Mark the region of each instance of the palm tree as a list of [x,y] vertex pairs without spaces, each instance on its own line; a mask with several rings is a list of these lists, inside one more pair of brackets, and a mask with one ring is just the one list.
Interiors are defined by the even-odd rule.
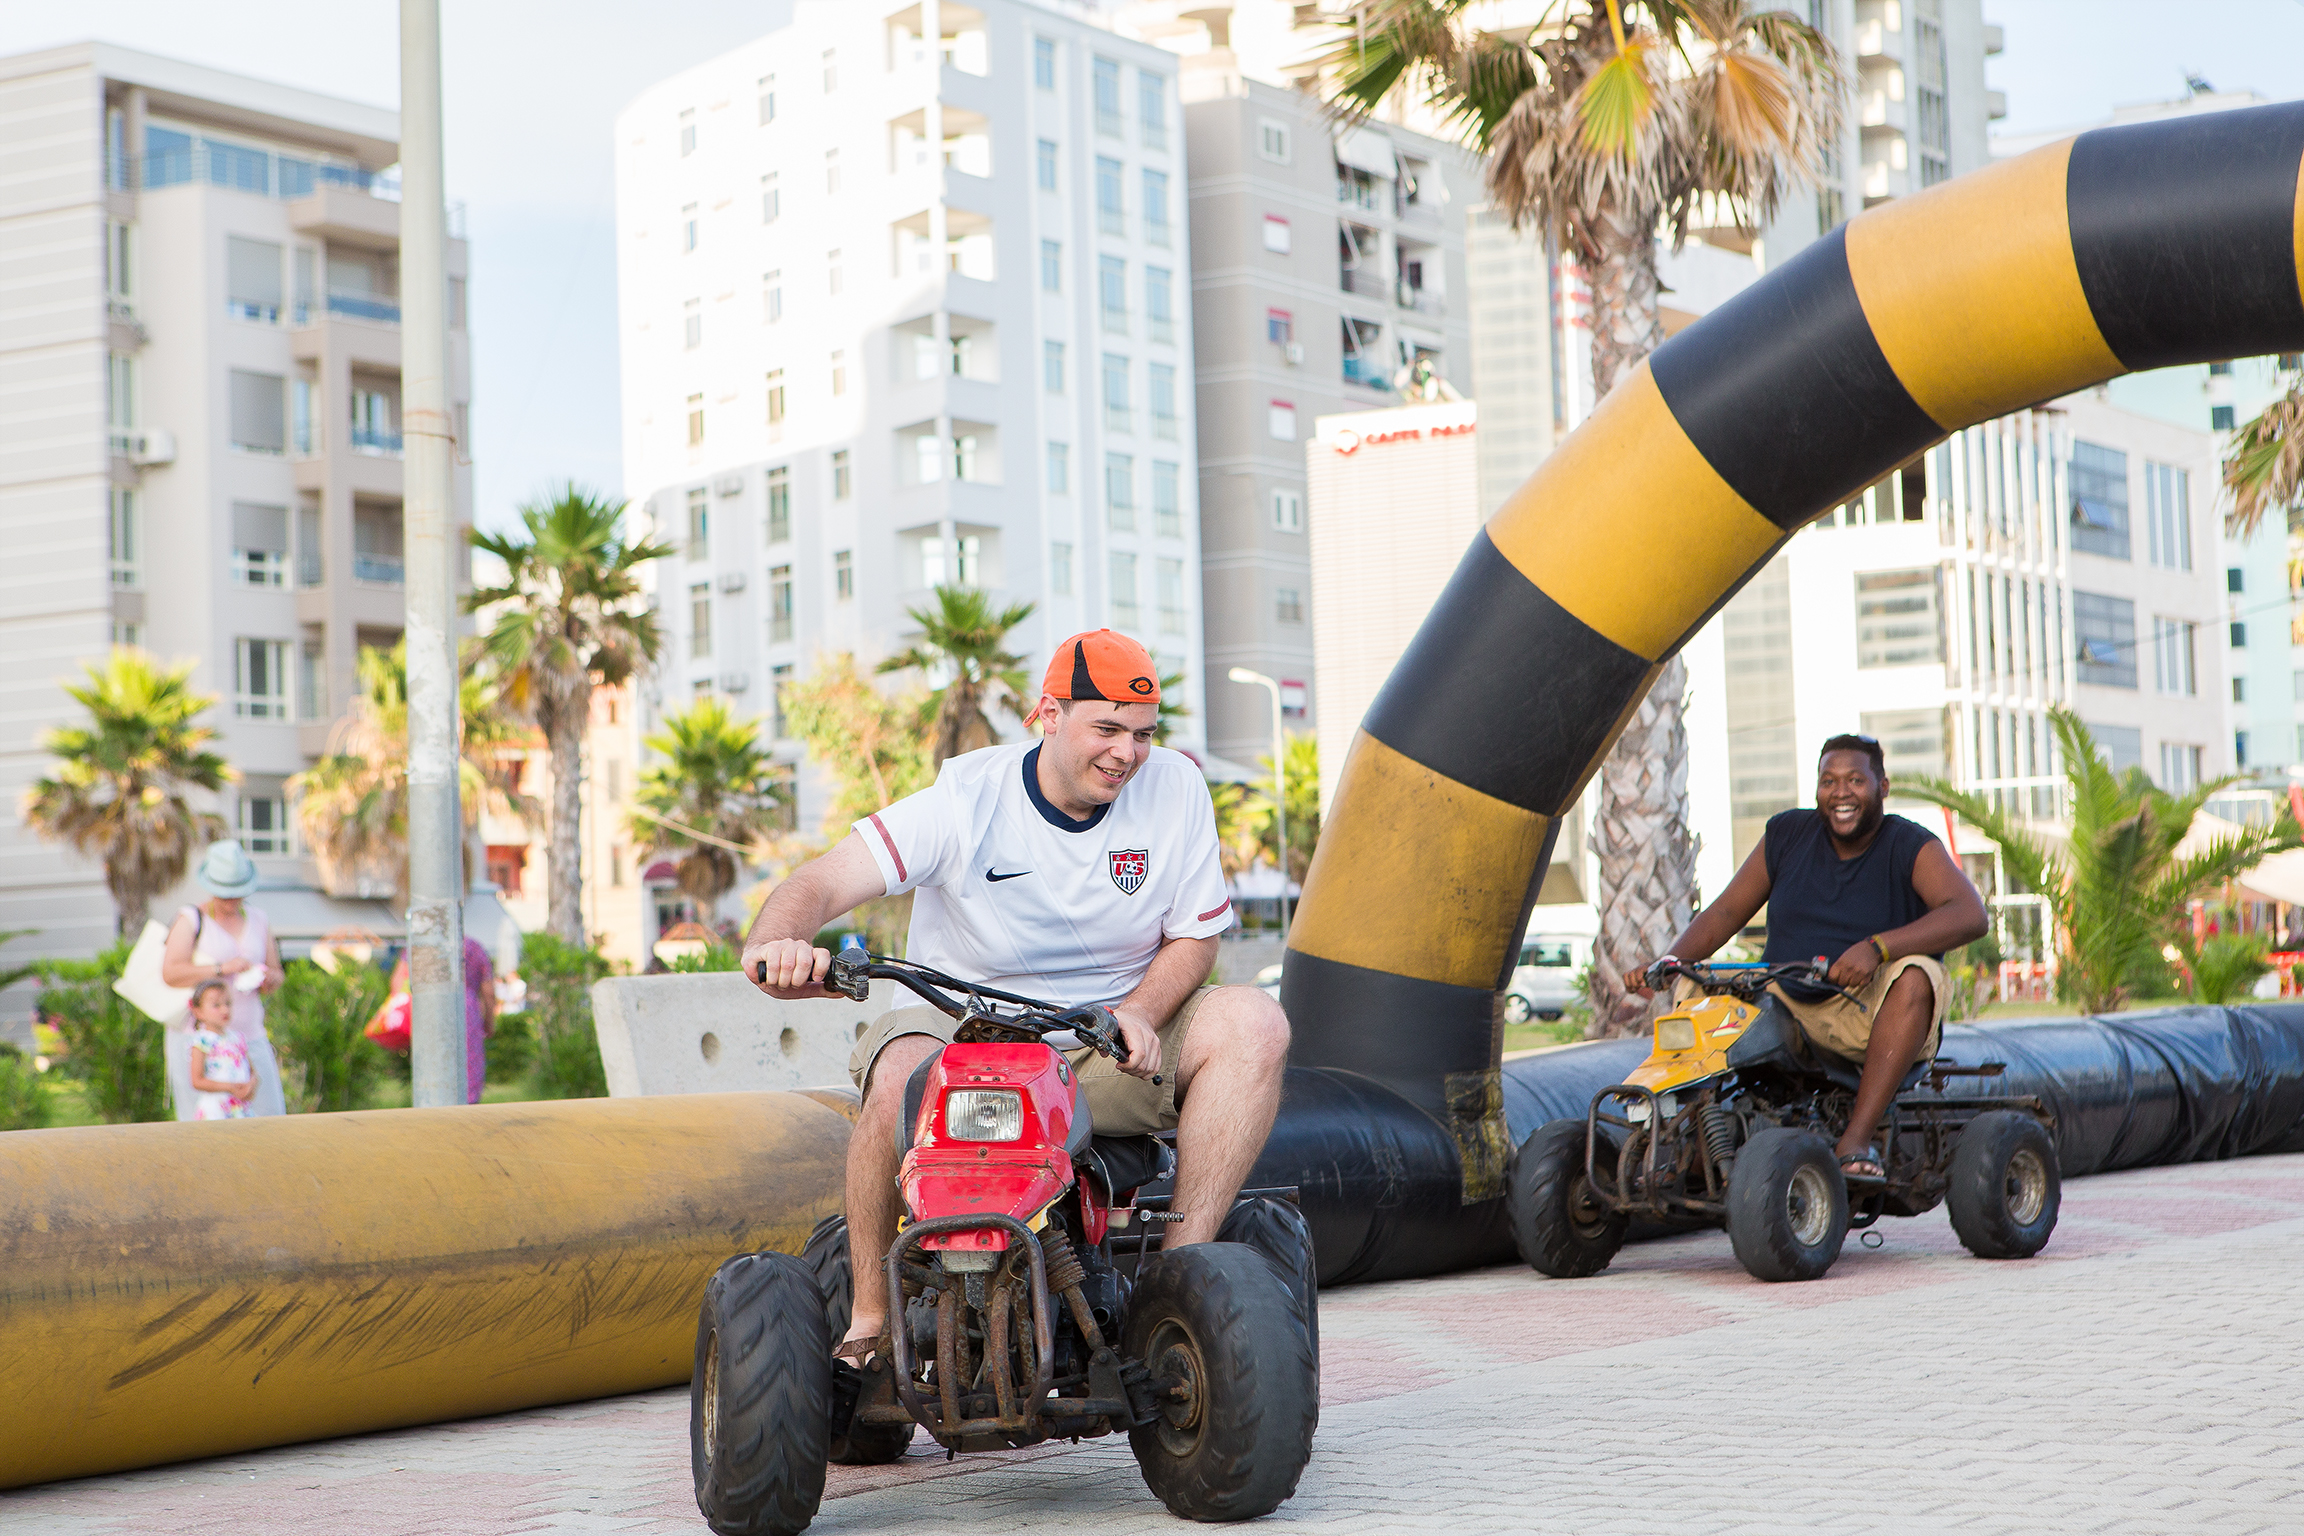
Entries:
[[[1829,41],[1793,16],[1742,0],[1562,0],[1535,29],[1481,30],[1492,9],[1478,0],[1363,0],[1337,19],[1338,40],[1321,61],[1332,104],[1348,117],[1364,116],[1398,93],[1427,104],[1488,160],[1488,190],[1516,228],[1535,224],[1590,277],[1592,398],[1601,400],[1663,342],[1656,240],[1668,228],[1677,248],[1695,223],[1732,222],[1749,237],[1769,221],[1787,190],[1814,181],[1841,125],[1842,75]],[[1692,913],[1695,897],[1695,843],[1688,830],[1685,664],[1669,660],[1603,765],[1598,833],[1600,930],[1594,974],[1596,1014],[1609,1034],[1638,1024],[1647,1009],[1621,987],[1624,971],[1664,951]]]
[[2061,981],[2089,1014],[2116,1011],[2162,967],[2165,948],[2183,939],[2181,921],[2193,900],[2243,875],[2269,854],[2300,846],[2298,828],[2290,816],[2266,827],[2244,827],[2190,854],[2180,849],[2204,803],[2239,779],[2219,778],[2178,797],[2155,787],[2140,766],[2117,775],[2075,713],[2059,708],[2050,712],[2072,801],[2070,843],[2059,852],[1984,797],[1931,778],[1899,780],[1897,790],[1950,809],[1999,844],[2003,861],[2018,883],[2047,897],[2063,950]]
[[102,664],[88,663],[86,684],[65,689],[91,716],[91,725],[58,727],[44,736],[41,747],[55,758],[49,773],[32,783],[21,801],[21,819],[44,839],[65,843],[84,856],[101,861],[116,908],[116,933],[140,933],[152,899],[183,879],[195,849],[223,833],[225,823],[213,813],[192,808],[192,790],[216,791],[237,776],[221,756],[205,749],[216,733],[194,720],[215,702],[215,696],[193,693],[187,685],[194,666],[163,667],[142,650],[119,646]]
[[568,943],[584,942],[580,870],[581,750],[595,685],[618,685],[653,663],[662,645],[654,614],[642,605],[639,566],[676,552],[670,544],[624,541],[621,529],[625,503],[607,501],[569,483],[550,500],[527,503],[519,509],[524,534],[472,533],[471,543],[504,563],[502,583],[476,588],[466,599],[467,611],[494,613],[481,643],[510,707],[532,719],[545,737],[552,769],[552,802],[547,819],[549,854],[547,929]]
[[735,720],[721,699],[705,698],[666,718],[662,730],[646,738],[645,745],[664,759],[640,774],[630,826],[635,838],[665,852],[681,852],[676,882],[707,917],[737,881],[741,868],[735,848],[752,845],[782,830],[789,797],[773,758],[757,746],[758,719]]
[[880,661],[876,671],[884,674],[913,668],[948,679],[933,694],[933,719],[928,730],[931,766],[938,769],[947,758],[1000,741],[987,710],[1004,704],[1020,719],[1037,700],[1025,698],[1028,684],[1023,657],[1003,649],[1007,633],[1036,611],[1033,603],[1017,603],[996,612],[981,589],[943,585],[935,588],[935,610],[907,610],[909,617],[922,628],[922,638],[908,649]]
[[2300,381],[2232,436],[2223,465],[2223,482],[2232,499],[2226,515],[2227,534],[2243,539],[2253,536],[2269,510],[2292,514],[2304,505],[2304,381]]
[[921,721],[930,712],[925,696],[891,697],[858,672],[851,653],[819,657],[809,678],[783,683],[780,698],[789,731],[807,746],[811,759],[832,781],[834,792],[824,829],[838,836],[852,823],[932,783],[935,775],[922,740]]
[[[408,718],[405,641],[390,649],[362,648],[357,663],[361,689],[350,711],[332,728],[329,752],[289,782],[304,843],[312,851],[325,887],[342,895],[383,880],[390,883],[396,903],[404,908],[409,898],[408,809]],[[529,740],[521,724],[508,715],[492,682],[466,667],[459,684],[459,801],[465,828],[464,855],[467,886],[473,863],[472,844],[483,810],[492,803],[519,816],[532,813],[534,804],[514,788],[510,754]]]

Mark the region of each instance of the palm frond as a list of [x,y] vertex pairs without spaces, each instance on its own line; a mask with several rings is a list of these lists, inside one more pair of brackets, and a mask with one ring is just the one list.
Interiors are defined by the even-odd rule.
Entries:
[[2298,381],[2281,397],[2240,428],[2229,443],[2222,467],[2222,481],[2231,498],[2226,517],[2226,531],[2236,538],[2252,537],[2269,513],[2292,514],[2304,507],[2304,379]]

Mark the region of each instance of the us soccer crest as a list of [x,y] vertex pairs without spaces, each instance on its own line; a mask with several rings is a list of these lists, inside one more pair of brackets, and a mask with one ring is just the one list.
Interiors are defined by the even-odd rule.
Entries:
[[1148,869],[1148,849],[1114,850],[1108,854],[1111,877],[1116,886],[1125,894],[1132,895],[1145,883]]

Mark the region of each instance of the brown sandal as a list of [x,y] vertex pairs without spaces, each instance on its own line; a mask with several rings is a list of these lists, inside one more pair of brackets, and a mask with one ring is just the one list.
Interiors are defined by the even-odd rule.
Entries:
[[851,1359],[859,1366],[864,1365],[888,1337],[885,1333],[876,1336],[858,1337],[845,1340],[831,1351],[835,1359]]

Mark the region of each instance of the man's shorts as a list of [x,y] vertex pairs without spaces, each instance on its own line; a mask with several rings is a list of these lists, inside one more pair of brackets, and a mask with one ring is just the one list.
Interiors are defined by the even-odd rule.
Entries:
[[1820,1048],[1853,1062],[1863,1063],[1869,1043],[1873,1021],[1892,983],[1907,970],[1918,969],[1927,977],[1933,992],[1933,1009],[1926,1043],[1917,1060],[1932,1060],[1940,1046],[1950,998],[1949,975],[1939,960],[1923,955],[1901,957],[1879,966],[1869,983],[1856,993],[1863,1006],[1861,1010],[1839,995],[1812,1003],[1787,997],[1780,987],[1770,989],[1786,1006],[1809,1039]]
[[[1186,1037],[1199,1007],[1217,987],[1204,985],[1191,994],[1159,1031],[1162,1082],[1157,1085],[1123,1073],[1111,1059],[1086,1047],[1064,1053],[1077,1074],[1088,1103],[1094,1130],[1102,1135],[1128,1135],[1175,1129],[1177,1125],[1177,1076]],[[858,1040],[851,1053],[850,1074],[860,1093],[868,1093],[872,1070],[883,1048],[903,1035],[922,1035],[947,1044],[953,1041],[960,1023],[931,1006],[917,1005],[892,1010],[876,1019]]]

